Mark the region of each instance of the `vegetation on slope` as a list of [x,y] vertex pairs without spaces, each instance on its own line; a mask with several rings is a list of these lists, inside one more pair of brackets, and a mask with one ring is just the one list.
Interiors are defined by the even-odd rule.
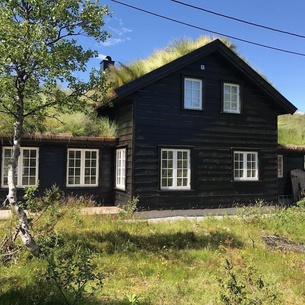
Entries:
[[297,114],[291,115],[283,115],[278,117],[278,140],[279,144],[305,145],[305,115],[296,113]]
[[[148,73],[166,64],[203,46],[211,42],[216,39],[211,37],[205,36],[201,36],[195,41],[185,38],[178,40],[174,40],[167,46],[163,49],[159,49],[153,52],[151,55],[144,59],[137,59],[132,63],[127,65],[120,62],[118,66],[112,66],[110,70],[110,80],[113,85],[113,89],[123,85]],[[237,49],[233,44],[226,39],[222,39],[223,44],[224,43],[233,50]]]
[[[304,253],[278,248],[268,248],[261,236],[282,236],[301,245],[305,242],[305,208],[295,207],[276,210],[266,217],[260,209],[242,208],[236,217],[225,217],[221,219],[207,217],[203,220],[182,220],[175,222],[167,222],[129,221],[101,215],[83,216],[74,201],[71,206],[59,206],[57,201],[51,200],[46,206],[43,215],[33,219],[34,231],[44,250],[44,256],[37,258],[31,257],[22,247],[19,251],[17,246],[5,250],[2,245],[0,256],[0,305],[21,304],[25,305],[42,304],[48,305],[63,304],[97,304],[120,305],[137,304],[141,305],[206,304],[287,304],[300,305],[305,303],[304,278]],[[84,293],[89,292],[95,275],[104,274],[103,284],[88,299],[73,303],[73,299],[77,296],[76,274],[79,280],[88,279]],[[8,220],[0,224],[0,239],[5,241],[4,235],[14,232]],[[69,286],[62,287],[64,280],[69,281]]]
[[[113,137],[116,133],[116,127],[114,122],[110,122],[107,118],[98,118],[93,109],[89,112],[78,112],[71,114],[60,113],[53,117],[48,117],[39,123],[35,120],[35,116],[26,119],[24,126],[25,134],[34,134],[57,135],[61,135],[70,137],[73,136],[90,136]],[[6,137],[11,137],[13,130],[13,123],[11,119],[3,114],[0,114],[0,124],[1,136]]]

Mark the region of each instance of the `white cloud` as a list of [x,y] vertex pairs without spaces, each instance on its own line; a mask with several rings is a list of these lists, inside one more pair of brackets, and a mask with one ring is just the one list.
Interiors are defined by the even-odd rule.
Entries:
[[122,42],[122,39],[120,38],[108,38],[106,41],[101,43],[103,46],[107,47],[116,45]]
[[129,41],[131,39],[129,38],[124,38],[126,39],[118,38],[108,38],[106,41],[101,43],[104,47],[108,47],[116,45],[125,41]]
[[101,43],[104,47],[108,47],[117,45],[125,41],[128,41],[132,39],[130,37],[126,37],[126,34],[130,33],[133,31],[129,29],[125,27],[124,27],[122,19],[119,19],[115,17],[116,18],[111,19],[108,24],[109,31],[108,32],[113,35],[111,36],[113,37],[108,38],[105,42]]

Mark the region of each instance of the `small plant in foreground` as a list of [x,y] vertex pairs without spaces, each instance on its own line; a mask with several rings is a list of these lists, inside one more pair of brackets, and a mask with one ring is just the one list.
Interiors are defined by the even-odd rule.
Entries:
[[141,298],[141,296],[137,294],[132,294],[130,295],[126,295],[124,299],[129,303],[127,304],[136,305],[140,304]]
[[122,218],[128,218],[132,217],[135,212],[137,209],[137,205],[139,201],[139,198],[137,197],[133,197],[131,201],[130,201],[125,205],[122,207],[119,213],[119,217]]
[[305,208],[305,198],[300,199],[297,203],[297,206],[301,208]]
[[249,266],[243,259],[239,259],[238,264],[234,265],[232,260],[226,258],[225,261],[226,279],[218,278],[218,282],[221,289],[220,298],[222,304],[229,305],[257,305],[259,304],[264,305],[268,304],[273,305],[282,303],[276,291],[267,283],[263,279],[251,265]]
[[80,304],[80,302],[91,297],[95,293],[103,287],[103,282],[104,276],[99,272],[95,272],[95,267],[92,263],[88,254],[80,248],[72,258],[71,256],[65,257],[58,257],[59,255],[55,256],[53,252],[48,259],[48,265],[45,277],[55,285],[64,299],[66,305],[73,305]]

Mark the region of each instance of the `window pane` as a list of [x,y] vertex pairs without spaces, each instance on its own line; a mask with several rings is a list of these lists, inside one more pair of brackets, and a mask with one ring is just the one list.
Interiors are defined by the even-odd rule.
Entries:
[[[15,182],[18,187],[22,187],[34,185],[37,183],[38,179],[37,173],[38,163],[38,148],[25,148],[21,147],[20,150],[20,157],[19,155],[16,171]],[[12,148],[8,148],[4,147],[3,150],[2,169],[2,185],[7,187],[8,183],[8,167],[12,151]]]
[[223,91],[223,108],[225,112],[229,112],[238,113],[240,112],[240,102],[239,89],[239,85],[233,84],[224,84]]
[[79,149],[75,150],[71,149],[68,152],[68,160],[67,165],[68,163],[67,174],[68,178],[67,179],[67,184],[70,185],[80,186],[85,185],[92,185],[92,186],[97,184],[97,177],[98,155],[98,150],[89,150]]
[[234,179],[239,180],[258,180],[258,168],[257,153],[255,152],[234,152]]
[[178,189],[185,188],[189,189],[190,185],[189,181],[190,173],[189,175],[190,170],[189,165],[189,151],[184,150],[172,149],[162,149],[161,157],[166,158],[166,160],[162,159],[161,162],[161,188],[174,189]]
[[126,177],[125,173],[126,169],[125,170],[126,164],[126,149],[118,149],[116,152],[116,177],[115,179],[116,183],[116,187],[124,190],[126,186],[125,187],[126,181]]
[[201,109],[202,91],[202,81],[197,79],[185,79],[184,82],[184,107],[188,109]]

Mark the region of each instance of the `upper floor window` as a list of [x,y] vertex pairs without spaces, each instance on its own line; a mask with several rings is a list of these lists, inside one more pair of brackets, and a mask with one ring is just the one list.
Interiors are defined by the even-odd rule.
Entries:
[[[38,166],[39,148],[32,148],[28,147],[26,148],[20,148],[20,155],[18,159],[17,167],[16,172],[16,187],[27,187],[36,185],[38,181]],[[8,167],[9,163],[12,153],[12,147],[3,147],[2,154],[2,187],[8,187]]]
[[98,149],[68,149],[67,166],[67,186],[98,186],[98,167],[99,153]]
[[234,154],[234,180],[237,181],[254,181],[258,180],[258,153],[256,152],[240,151],[235,151]]
[[223,86],[223,112],[230,113],[240,113],[240,107],[241,109],[240,100],[240,86],[237,84],[228,83],[224,83]]
[[190,171],[191,173],[190,164],[190,150],[186,149],[161,149],[161,189],[176,190],[186,189],[190,189],[190,176],[191,178]]
[[125,190],[126,186],[126,148],[121,148],[123,149],[117,149],[116,152],[116,178],[115,182],[116,188],[123,190]]
[[184,81],[184,109],[202,110],[202,80],[189,78],[185,78]]
[[278,178],[283,178],[283,155],[278,155]]

